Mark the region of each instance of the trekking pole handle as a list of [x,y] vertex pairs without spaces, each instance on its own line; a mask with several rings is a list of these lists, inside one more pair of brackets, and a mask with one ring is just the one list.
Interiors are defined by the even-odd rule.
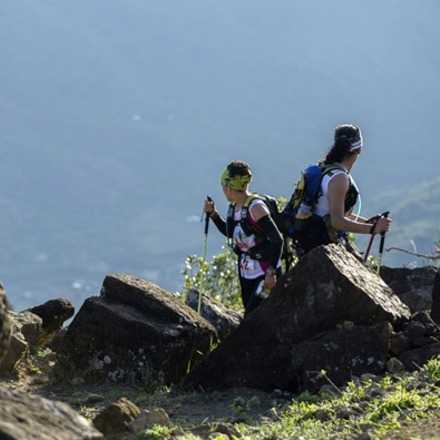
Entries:
[[[205,235],[208,235],[209,227],[209,222],[210,216],[207,212],[206,214],[205,219],[205,226],[204,231]],[[209,196],[207,196],[206,199],[208,202],[212,202],[214,200]]]
[[[384,248],[385,238],[386,232],[382,232],[381,235],[380,247],[379,251],[382,255]],[[381,218],[388,218],[388,217],[390,213],[388,210],[381,215]]]

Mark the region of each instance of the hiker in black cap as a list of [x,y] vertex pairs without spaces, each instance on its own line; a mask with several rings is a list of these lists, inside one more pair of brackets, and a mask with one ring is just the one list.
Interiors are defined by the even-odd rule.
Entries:
[[313,209],[313,214],[305,224],[304,230],[299,235],[299,246],[303,252],[307,252],[317,246],[343,240],[347,241],[347,233],[374,234],[384,233],[388,231],[391,223],[391,218],[378,217],[367,219],[353,213],[353,209],[359,199],[359,190],[351,174],[352,169],[363,149],[363,140],[360,128],[350,124],[336,126],[334,138],[334,143],[323,162],[319,165],[322,171],[318,196]]

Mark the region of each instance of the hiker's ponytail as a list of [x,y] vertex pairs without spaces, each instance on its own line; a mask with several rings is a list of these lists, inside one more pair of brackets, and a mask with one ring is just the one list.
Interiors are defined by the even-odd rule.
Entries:
[[325,159],[325,163],[330,163],[341,162],[349,156],[355,153],[354,152],[362,147],[362,135],[358,126],[347,124],[337,126],[335,130],[334,143],[327,155]]

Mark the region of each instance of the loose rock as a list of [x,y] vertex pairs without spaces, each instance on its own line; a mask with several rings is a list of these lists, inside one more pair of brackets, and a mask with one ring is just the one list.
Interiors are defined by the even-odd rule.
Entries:
[[392,374],[397,374],[401,373],[405,371],[405,367],[402,362],[398,359],[394,357],[387,361],[387,370]]
[[94,420],[93,423],[97,429],[107,436],[130,431],[130,423],[134,422],[141,414],[141,410],[132,402],[126,398],[122,397],[112,404],[98,415]]
[[103,435],[91,426],[89,422],[64,403],[51,401],[37,396],[26,393],[4,389],[0,387],[0,439],[11,440],[37,439],[42,440],[98,440],[103,439]]

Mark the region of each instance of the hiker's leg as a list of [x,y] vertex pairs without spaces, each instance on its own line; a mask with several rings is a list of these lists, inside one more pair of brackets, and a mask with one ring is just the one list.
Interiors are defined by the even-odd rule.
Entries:
[[245,308],[245,316],[249,314],[250,312],[254,310],[260,305],[263,300],[261,297],[256,294],[257,289],[261,283],[264,279],[264,275],[255,279],[248,280],[246,279],[243,280],[244,289],[246,293],[245,294],[248,299],[244,304]]
[[246,311],[246,304],[248,303],[251,293],[251,292],[248,286],[248,280],[244,279],[239,273],[239,278],[241,290],[241,297],[243,306]]

